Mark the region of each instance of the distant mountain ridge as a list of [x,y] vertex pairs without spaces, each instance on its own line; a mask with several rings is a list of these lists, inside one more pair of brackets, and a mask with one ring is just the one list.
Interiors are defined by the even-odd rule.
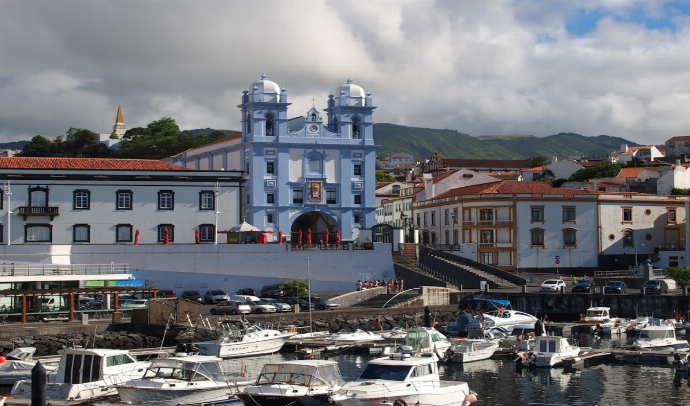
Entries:
[[472,136],[453,130],[410,127],[384,123],[374,124],[374,142],[381,147],[377,150],[377,156],[387,156],[397,153],[406,153],[412,155],[417,159],[428,159],[434,151],[442,158],[522,159],[537,156],[565,158],[566,156],[603,154],[619,150],[622,144],[633,146],[639,145],[623,138],[604,135],[589,137],[573,133],[561,133],[545,137],[536,137],[532,135],[494,135]]

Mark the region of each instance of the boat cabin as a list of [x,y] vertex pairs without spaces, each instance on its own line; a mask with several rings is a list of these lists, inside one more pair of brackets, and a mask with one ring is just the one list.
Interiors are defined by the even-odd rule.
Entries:
[[387,357],[383,357],[370,361],[360,377],[357,381],[381,380],[400,381],[420,381],[424,382],[439,379],[438,371],[437,358],[433,356],[410,357],[410,354],[400,353],[395,353]]
[[264,366],[257,380],[257,385],[287,384],[305,386],[311,387],[316,386],[341,387],[345,384],[336,361],[308,360],[301,360],[299,361],[290,361],[279,363],[269,363]]
[[585,317],[580,321],[587,323],[596,323],[607,322],[611,320],[610,313],[610,307],[590,307],[586,312]]
[[572,347],[567,338],[555,336],[539,336],[535,338],[535,344],[534,351],[540,353],[560,353],[564,351],[568,351],[572,349]]
[[188,356],[183,358],[159,358],[154,360],[144,374],[143,379],[163,378],[164,379],[174,379],[198,383],[202,381],[217,381],[225,375],[221,365],[222,358],[203,356]]
[[74,384],[102,381],[106,375],[111,375],[130,370],[132,366],[138,362],[125,350],[103,349],[68,349],[62,354],[56,376],[57,382],[61,383]]

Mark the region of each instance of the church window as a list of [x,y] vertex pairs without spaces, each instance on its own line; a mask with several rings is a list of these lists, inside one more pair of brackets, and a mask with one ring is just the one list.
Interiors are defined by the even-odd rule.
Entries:
[[304,202],[303,195],[303,190],[300,186],[300,188],[294,188],[293,191],[293,203],[296,204],[301,204]]
[[311,121],[313,122],[317,121],[317,117],[316,113],[312,113],[311,116]]
[[269,136],[273,136],[274,128],[274,116],[272,113],[268,113],[267,115],[266,113],[266,135]]
[[361,204],[362,200],[362,196],[360,194],[356,194],[355,196],[354,194],[354,204],[358,204],[357,205]]
[[266,163],[266,170],[267,174],[274,174],[274,162],[272,161],[270,161]]
[[326,191],[326,204],[336,204],[337,202],[336,188],[327,188]]
[[251,132],[251,115],[249,114],[247,114],[246,123],[246,134],[250,134]]
[[360,164],[355,164],[354,167],[354,175],[357,176],[361,176],[362,174],[362,165]]
[[354,117],[352,121],[353,131],[353,137],[354,139],[358,139],[359,137],[360,127],[360,123],[359,118],[355,117]]

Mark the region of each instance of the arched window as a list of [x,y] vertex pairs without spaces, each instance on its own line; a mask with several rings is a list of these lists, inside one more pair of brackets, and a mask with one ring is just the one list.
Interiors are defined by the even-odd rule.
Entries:
[[539,228],[535,228],[535,229],[530,230],[531,238],[531,245],[534,246],[539,246],[543,247],[544,245],[544,230]]
[[567,228],[563,230],[563,246],[566,247],[576,247],[577,245],[577,240],[576,236],[577,230],[573,228]]
[[269,136],[273,136],[274,134],[274,115],[271,113],[267,113],[266,116],[266,135]]
[[333,126],[331,130],[333,132],[337,132],[338,128],[338,120],[336,116],[333,120]]
[[432,232],[431,235],[431,244],[437,244],[437,237],[436,232]]
[[444,232],[445,236],[445,240],[446,244],[451,244],[450,237],[450,232],[449,230],[445,230]]
[[352,120],[352,124],[353,130],[352,134],[353,134],[352,138],[354,139],[358,139],[359,138],[360,128],[360,122],[358,117],[354,117]]
[[316,113],[312,113],[311,116],[311,121],[313,122],[317,121],[317,117]]
[[454,229],[453,232],[453,245],[457,245],[458,244],[458,240],[459,232],[457,229]]
[[247,135],[251,133],[251,115],[249,114],[247,114],[246,121],[246,135]]
[[626,247],[630,247],[634,246],[635,243],[634,238],[634,231],[631,229],[627,229],[623,230],[623,246]]

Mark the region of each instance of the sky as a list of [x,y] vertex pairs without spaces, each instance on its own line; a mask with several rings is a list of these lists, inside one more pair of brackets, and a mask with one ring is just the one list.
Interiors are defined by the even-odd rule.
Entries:
[[27,140],[38,134],[53,139],[72,127],[110,134],[120,104],[127,128],[142,127],[163,117],[173,117],[182,129],[210,128],[240,130],[240,95],[264,74],[287,90],[290,118],[305,115],[310,107],[325,108],[328,96],[350,78],[373,96],[375,122],[453,130],[472,135],[525,134],[544,136],[570,131],[587,136],[612,135],[640,144],[661,144],[670,137],[690,134],[690,1],[642,0],[143,0],[0,0],[0,142]]

